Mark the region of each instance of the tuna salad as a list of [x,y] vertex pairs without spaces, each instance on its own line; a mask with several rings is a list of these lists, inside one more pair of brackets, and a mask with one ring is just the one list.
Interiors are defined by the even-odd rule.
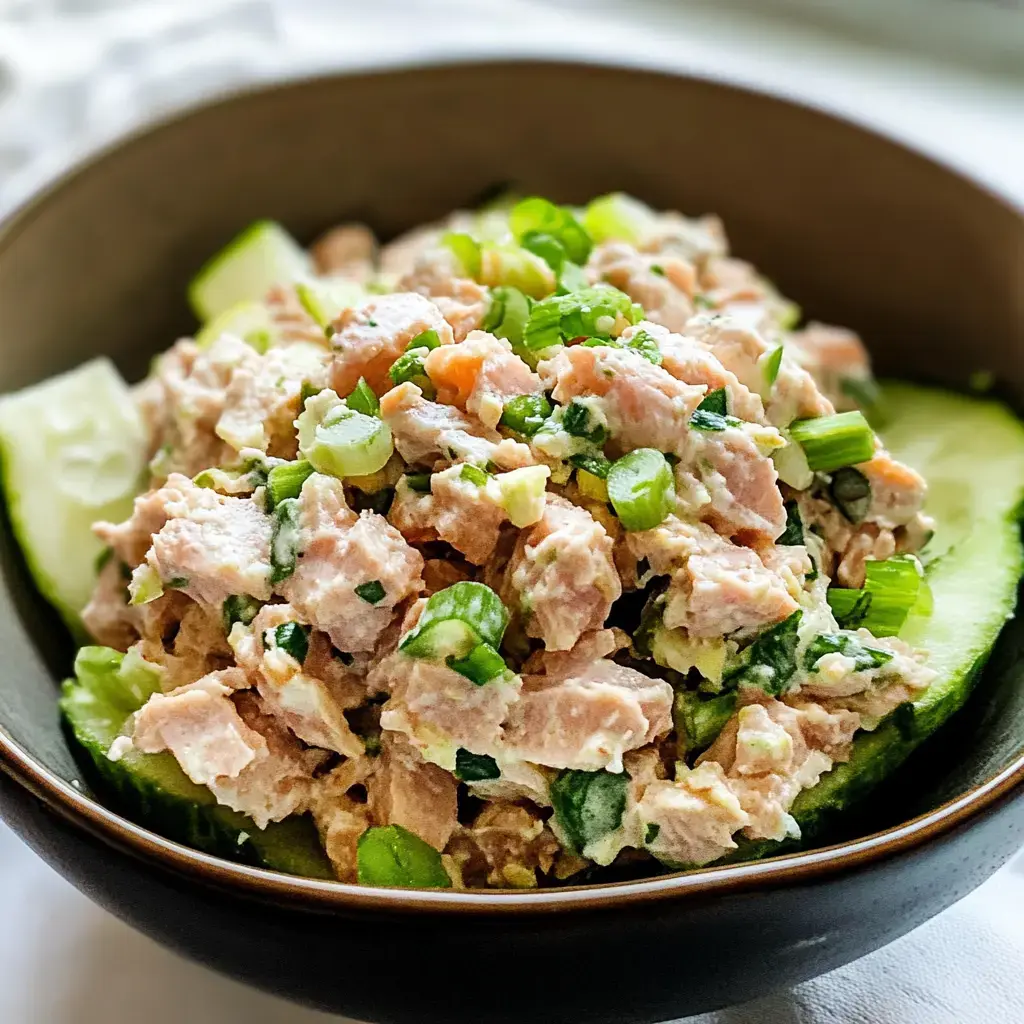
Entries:
[[[802,835],[793,804],[850,757],[856,743],[922,696],[936,677],[927,652],[899,638],[906,625],[929,615],[931,595],[920,555],[933,533],[923,477],[891,454],[870,426],[881,405],[864,345],[852,331],[810,322],[749,264],[731,256],[719,219],[658,212],[620,193],[574,208],[533,197],[454,214],[381,245],[365,225],[343,224],[303,251],[276,223],[257,223],[202,270],[189,295],[205,326],[158,357],[131,399],[147,467],[127,513],[91,526],[102,547],[97,582],[80,619],[94,646],[82,647],[63,709],[104,775],[159,798],[190,800],[257,861],[282,823],[308,827],[333,878],[372,885],[523,888],[590,881],[610,864],[637,873],[702,866]],[[118,704],[110,733],[78,727],[99,700]]]

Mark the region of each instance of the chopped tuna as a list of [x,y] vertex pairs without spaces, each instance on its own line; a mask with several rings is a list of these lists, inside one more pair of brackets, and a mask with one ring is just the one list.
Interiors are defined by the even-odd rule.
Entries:
[[365,225],[354,223],[338,226],[328,231],[313,243],[310,249],[316,271],[320,274],[338,276],[365,284],[373,277],[377,244],[375,236]]

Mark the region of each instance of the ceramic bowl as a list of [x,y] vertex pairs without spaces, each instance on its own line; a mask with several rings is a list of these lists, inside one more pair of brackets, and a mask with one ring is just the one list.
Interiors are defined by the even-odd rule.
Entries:
[[[366,220],[384,237],[468,203],[503,181],[570,202],[622,188],[657,206],[723,215],[736,252],[756,263],[811,315],[859,329],[883,373],[961,386],[974,368],[993,370],[1014,402],[1024,399],[1024,223],[1018,210],[969,181],[871,132],[805,107],[721,84],[632,69],[510,60],[314,79],[237,94],[136,134],[79,167],[33,199],[0,228],[0,392],[37,381],[101,352],[113,357],[129,377],[141,376],[151,356],[194,326],[184,300],[186,282],[204,258],[256,217],[276,217],[303,240],[346,218]],[[5,521],[0,528],[0,803],[6,821],[47,861],[105,908],[172,948],[233,976],[308,1003],[373,1021],[656,1021],[735,1003],[829,970],[877,948],[942,910],[984,880],[1024,842],[1024,694],[1018,650],[1024,631],[1011,622],[967,709],[835,836],[836,845],[762,862],[592,887],[516,893],[392,892],[293,878],[212,859],[150,833],[94,800],[83,787],[57,720],[56,683],[69,669],[71,646],[30,583]]]

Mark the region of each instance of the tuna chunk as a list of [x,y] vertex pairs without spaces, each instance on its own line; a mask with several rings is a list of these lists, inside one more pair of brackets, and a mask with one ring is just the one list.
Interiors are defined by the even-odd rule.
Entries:
[[747,421],[759,423],[764,422],[764,409],[760,395],[743,384],[705,347],[693,339],[670,331],[659,324],[644,321],[623,331],[622,340],[627,341],[642,330],[656,340],[662,356],[662,366],[674,377],[688,384],[705,385],[709,392],[724,388],[727,394],[727,407],[730,414]]
[[363,757],[347,759],[312,785],[311,812],[318,829],[323,846],[339,881],[352,883],[357,881],[357,866],[358,839],[373,824],[368,806],[349,793],[354,786],[364,784],[376,765],[376,759]]
[[395,653],[376,666],[370,674],[369,685],[391,695],[381,715],[381,728],[404,734],[426,759],[450,771],[454,769],[456,748],[462,747],[475,753],[488,754],[496,750],[502,736],[502,723],[518,698],[520,683],[518,677],[492,681],[480,686],[442,664],[437,664]]
[[725,256],[729,249],[723,224],[717,216],[710,215],[694,218],[686,217],[675,211],[666,211],[655,214],[653,221],[641,240],[639,247],[644,252],[677,255],[700,267],[706,265],[712,257]]
[[[763,363],[759,362],[777,346],[765,340],[758,332],[732,317],[702,314],[695,317],[687,324],[686,334],[705,344],[711,353],[751,391],[763,394],[766,386]],[[788,426],[794,419],[830,415],[836,410],[819,389],[813,378],[784,350],[777,378],[765,400],[765,412],[769,422],[778,427]]]
[[375,822],[382,825],[395,824],[404,827],[440,851],[444,850],[457,823],[457,798],[458,782],[450,773],[424,760],[414,748],[399,734],[384,732],[382,736],[382,749],[379,766],[367,783],[368,805]]
[[923,477],[914,470],[895,459],[883,449],[879,449],[871,460],[856,467],[867,479],[871,489],[871,500],[865,519],[890,529],[909,524],[922,509],[928,486]]
[[[771,543],[785,530],[786,514],[774,464],[764,449],[770,444],[781,444],[781,439],[773,429],[728,426],[720,431],[691,429],[677,446],[681,460],[676,470],[677,486],[681,511],[687,515],[706,520],[724,535],[746,543]],[[760,446],[755,431],[772,431],[764,437],[765,447]]]
[[381,403],[381,415],[391,429],[397,450],[407,463],[432,465],[438,461],[457,462],[467,461],[482,466],[492,463],[502,469],[513,469],[533,464],[534,460],[529,447],[519,442],[503,438],[495,431],[489,430],[473,417],[453,407],[425,400],[420,389],[412,383],[403,383],[383,396]]
[[[162,687],[166,692],[193,683],[205,676],[230,665],[232,652],[225,636],[220,608],[199,604],[173,592],[153,604],[134,609],[142,638],[137,648],[146,660],[165,669]],[[150,614],[153,605],[164,603],[165,607]]]
[[311,673],[306,663],[300,665],[292,655],[277,647],[274,630],[279,625],[298,621],[299,616],[289,604],[264,605],[253,621],[251,631],[252,649],[244,650],[242,639],[236,642],[237,657],[253,678],[267,712],[274,715],[300,739],[309,745],[330,750],[346,756],[358,756],[364,752],[363,742],[353,733],[344,715],[344,705],[329,684]]
[[651,447],[668,452],[673,451],[686,431],[689,416],[701,401],[707,389],[703,386],[690,385],[678,380],[662,367],[654,365],[637,352],[607,347],[587,347],[578,345],[560,350],[552,359],[541,362],[538,369],[545,387],[553,390],[554,400],[567,405],[572,399],[592,396],[601,398],[600,407],[607,421],[611,443],[623,452],[640,447]]
[[548,650],[566,651],[573,647],[584,633],[602,627],[613,603],[621,596],[621,584],[612,556],[613,542],[604,529],[586,510],[554,495],[548,495],[543,517],[537,524],[521,533],[505,575],[509,602],[521,611],[527,634],[542,640]]
[[671,730],[672,689],[669,684],[607,660],[600,660],[566,677],[524,676],[521,699],[511,706],[505,725],[505,750],[513,756],[549,767],[622,772],[622,754],[648,744]]
[[335,332],[330,342],[335,354],[330,377],[332,387],[337,394],[346,396],[353,390],[360,377],[364,377],[377,394],[382,394],[392,386],[387,372],[416,336],[427,330],[435,331],[441,344],[450,344],[454,341],[450,327],[435,304],[418,294],[404,292],[371,298],[359,307],[344,310],[333,325]]
[[489,291],[475,280],[465,277],[451,249],[445,247],[431,249],[415,262],[415,266],[398,281],[397,288],[425,296],[435,303],[451,326],[455,340],[460,341],[481,327],[490,305]]
[[458,827],[448,850],[461,870],[464,880],[471,884],[488,884],[495,887],[532,888],[538,884],[537,870],[543,875],[549,872],[560,849],[558,841],[535,810],[513,803],[493,802],[484,807],[469,827]]
[[492,556],[499,539],[501,527],[508,519],[506,511],[498,501],[496,488],[480,485],[462,477],[462,466],[455,466],[431,477],[431,493],[416,493],[402,482],[396,490],[395,500],[389,512],[389,520],[408,541],[421,543],[430,539],[438,538],[450,544],[474,565],[482,565]]
[[697,289],[697,275],[693,265],[677,255],[640,253],[628,243],[612,241],[601,244],[594,249],[587,264],[588,275],[593,283],[606,282],[624,292],[643,307],[649,319],[673,331],[681,330],[694,312],[692,299]]
[[139,637],[136,611],[128,603],[127,583],[121,565],[116,558],[110,558],[99,574],[96,585],[88,603],[82,613],[82,622],[92,638],[99,644],[125,652]]
[[489,429],[497,428],[505,402],[514,397],[540,392],[540,381],[523,360],[513,353],[509,342],[482,331],[473,331],[459,345],[438,347],[430,353],[425,362],[426,372],[437,389],[439,402],[465,409]]
[[238,367],[233,374],[225,396],[225,407],[216,424],[215,433],[236,451],[246,448],[257,449],[282,458],[293,458],[297,448],[294,420],[301,410],[300,394],[305,383],[319,389],[326,386],[329,355],[323,348],[302,342],[270,349],[267,354]]
[[364,224],[353,223],[340,225],[328,231],[314,242],[310,249],[316,272],[322,275],[332,275],[356,281],[361,284],[367,283],[373,276],[377,243],[374,234]]
[[646,845],[652,853],[667,864],[678,867],[696,866],[712,862],[737,847],[732,835],[749,823],[749,817],[732,791],[719,764],[709,761],[692,770],[682,768],[676,782],[656,781],[647,785],[637,807],[638,816],[646,834],[652,824],[658,826],[656,837]]
[[722,538],[705,524],[684,522],[672,516],[654,530],[626,534],[626,544],[635,559],[647,559],[655,575],[671,575],[671,581],[665,596],[664,624],[667,629],[684,628],[692,637],[718,637],[724,634],[756,632],[765,626],[781,621],[799,608],[781,576],[767,568],[755,552]]
[[[422,556],[407,544],[400,533],[381,516],[365,510],[357,519],[345,503],[341,482],[315,473],[304,485],[300,499],[300,553],[294,574],[278,588],[304,621],[327,633],[336,647],[347,653],[371,651],[395,615],[396,606],[422,589]],[[374,603],[359,595],[355,589],[374,582],[379,583],[384,595]]]
[[788,342],[796,359],[814,378],[819,388],[839,411],[857,409],[857,403],[848,390],[848,384],[872,383],[871,362],[861,340],[853,331],[812,321],[802,330],[793,332]]
[[[146,530],[164,515],[166,521],[153,533],[151,546],[145,556],[147,566],[158,574],[165,586],[172,586],[201,603],[218,605],[230,595],[247,594],[261,600],[269,599],[271,521],[252,500],[222,495],[210,489],[197,487],[186,477],[173,473],[161,489],[138,500],[131,521],[112,531],[100,526],[99,533],[119,543],[137,529]],[[144,568],[140,566],[133,575],[132,588],[137,586]]]

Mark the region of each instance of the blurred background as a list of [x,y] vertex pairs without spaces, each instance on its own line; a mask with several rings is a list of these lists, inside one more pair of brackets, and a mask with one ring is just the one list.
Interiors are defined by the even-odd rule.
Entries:
[[[0,211],[8,209],[71,161],[147,120],[216,93],[252,82],[333,69],[515,54],[629,63],[715,76],[814,103],[877,128],[969,173],[1024,206],[1024,0],[453,0],[0,0]],[[289,1007],[176,959],[95,908],[0,827],[0,1022],[8,1024],[253,1024],[325,1024],[334,1019]],[[1018,858],[972,896],[916,932],[856,964],[759,1003],[692,1020],[689,1024],[1012,1024],[1024,1020],[1024,859]],[[556,115],[572,116],[570,103]]]

